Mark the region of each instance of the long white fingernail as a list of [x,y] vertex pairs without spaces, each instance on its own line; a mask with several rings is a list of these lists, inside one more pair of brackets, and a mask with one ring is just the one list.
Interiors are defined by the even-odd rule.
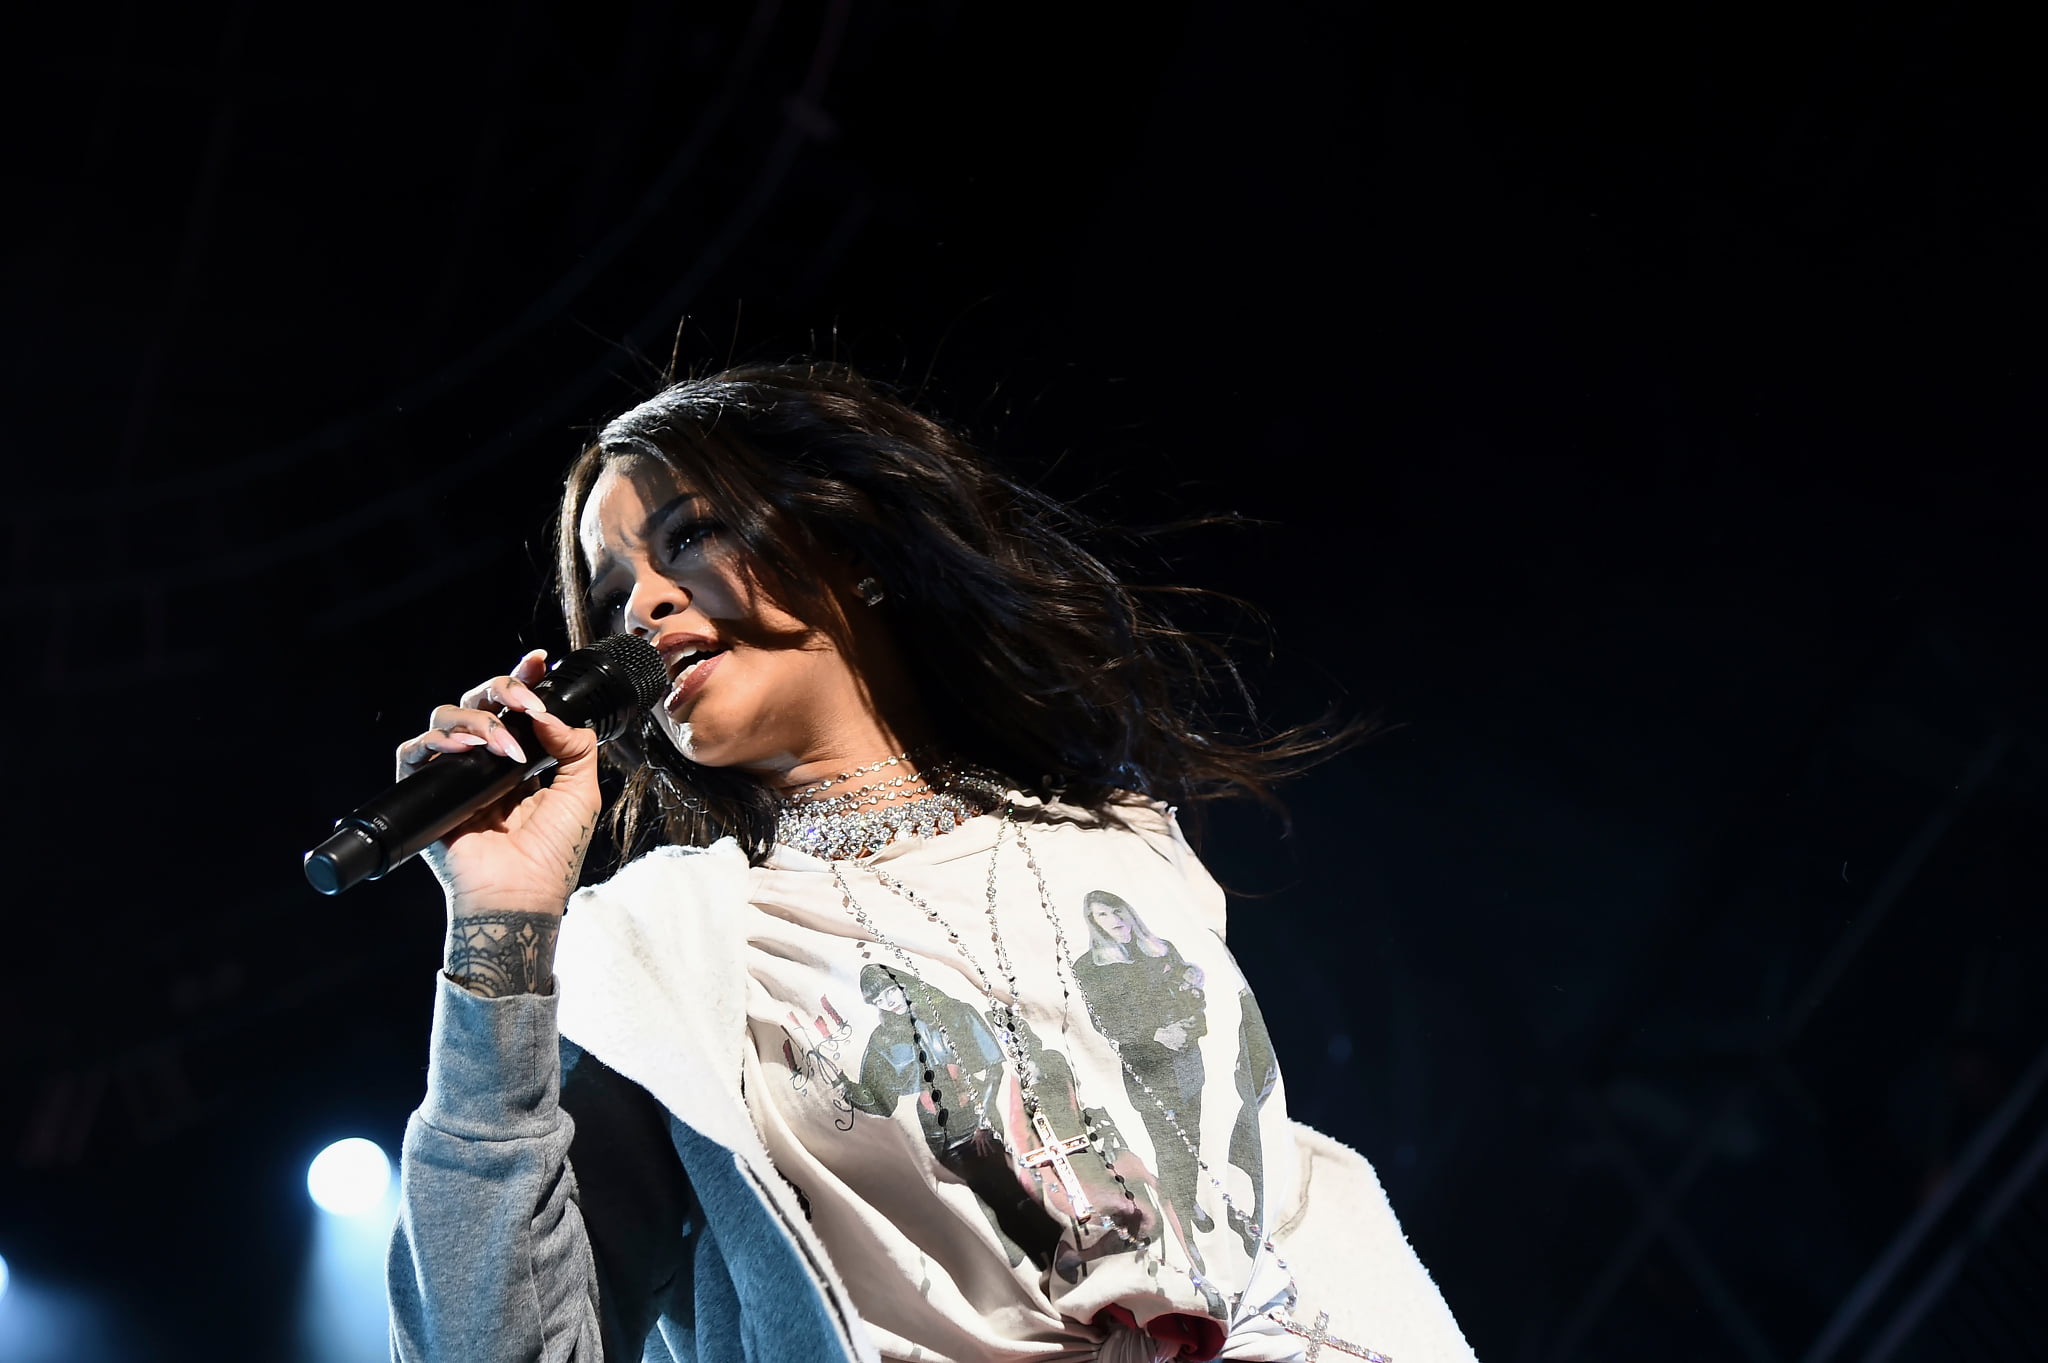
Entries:
[[502,744],[505,754],[521,764],[525,764],[528,760],[516,739],[508,733],[503,736]]
[[472,747],[484,745],[489,741],[482,736],[465,732],[449,734],[451,738],[468,746]]

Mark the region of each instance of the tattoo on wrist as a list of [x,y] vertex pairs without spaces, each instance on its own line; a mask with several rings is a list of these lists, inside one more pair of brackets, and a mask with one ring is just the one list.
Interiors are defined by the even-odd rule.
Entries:
[[565,894],[573,894],[576,889],[582,866],[594,827],[594,823],[588,823],[581,828],[565,876]]
[[551,986],[553,957],[561,915],[541,912],[505,912],[462,915],[451,922],[446,952],[445,973],[475,994],[493,998],[522,993],[545,993]]

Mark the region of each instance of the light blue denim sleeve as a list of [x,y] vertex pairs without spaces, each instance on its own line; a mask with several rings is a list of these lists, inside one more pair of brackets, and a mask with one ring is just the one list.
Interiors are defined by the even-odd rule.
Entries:
[[387,1262],[393,1359],[403,1363],[603,1363],[598,1281],[568,1156],[575,1125],[560,1103],[561,1062],[554,995],[479,998],[441,975],[436,999],[425,1100],[408,1122],[402,1154],[400,1208]]

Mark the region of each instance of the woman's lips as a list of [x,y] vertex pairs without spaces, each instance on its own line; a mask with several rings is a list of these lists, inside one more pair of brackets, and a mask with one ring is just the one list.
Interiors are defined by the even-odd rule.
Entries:
[[705,684],[709,676],[722,662],[726,654],[721,652],[691,663],[680,673],[665,704],[667,709],[672,713],[692,700]]

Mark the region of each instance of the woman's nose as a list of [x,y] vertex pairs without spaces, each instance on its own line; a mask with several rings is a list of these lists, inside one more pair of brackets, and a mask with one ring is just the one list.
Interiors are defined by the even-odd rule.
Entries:
[[662,620],[685,609],[689,601],[688,593],[666,578],[650,574],[637,582],[629,595],[625,613],[625,626],[630,633],[644,637],[654,634]]

